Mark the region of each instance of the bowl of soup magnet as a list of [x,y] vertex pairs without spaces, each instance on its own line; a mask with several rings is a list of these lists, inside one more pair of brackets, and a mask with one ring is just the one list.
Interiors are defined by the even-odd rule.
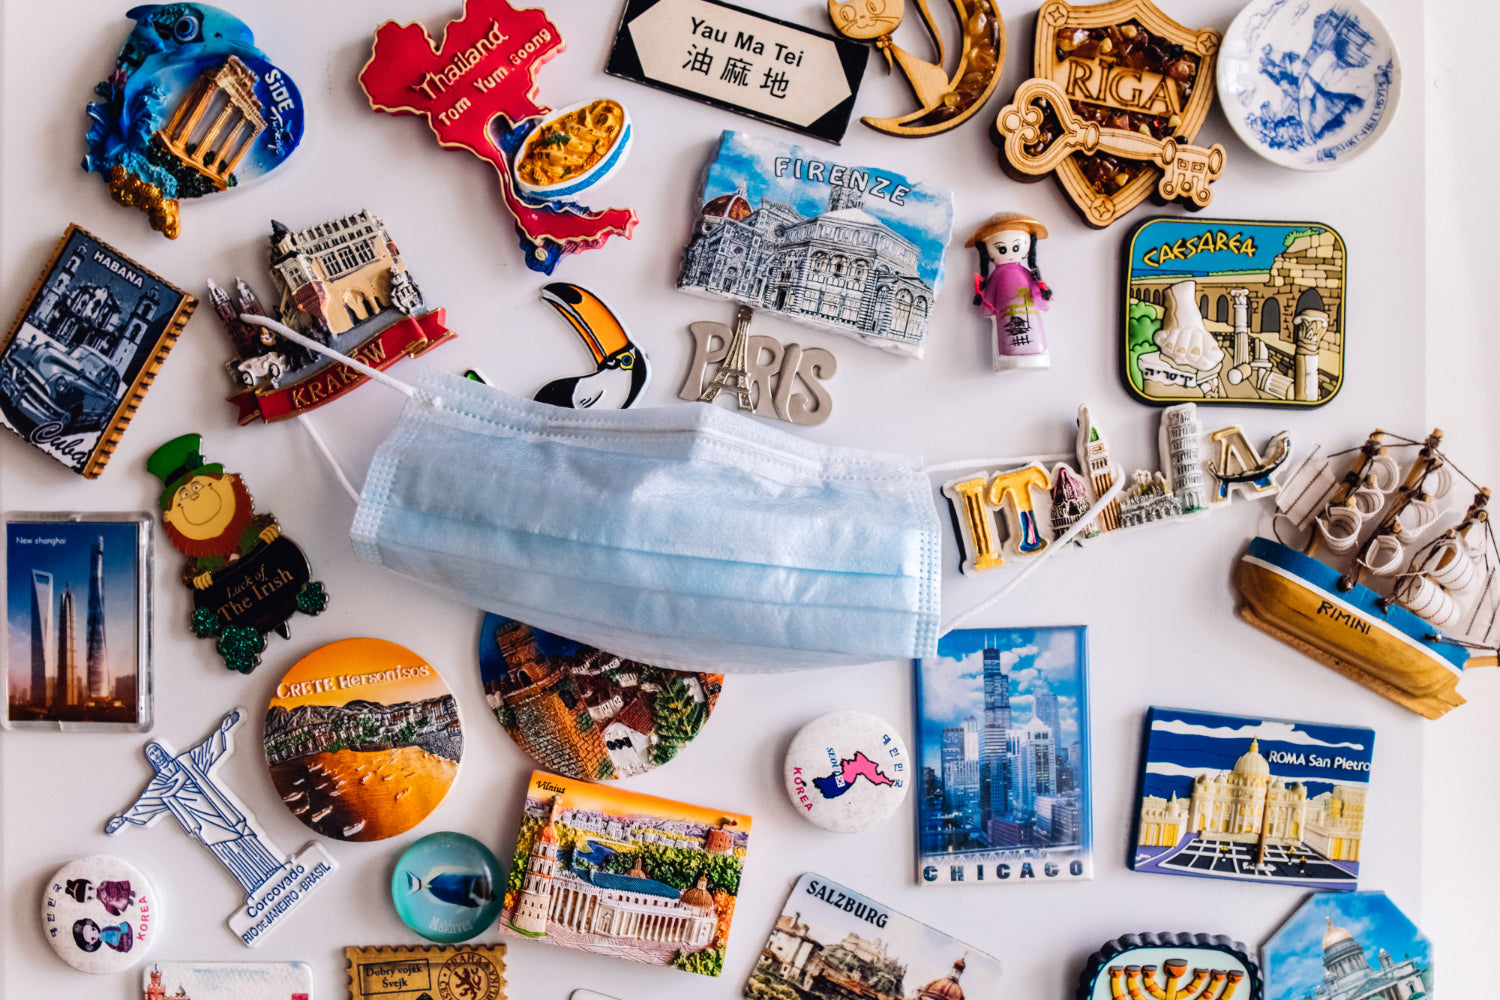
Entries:
[[608,180],[623,162],[632,139],[631,118],[622,103],[605,98],[587,101],[556,110],[528,135],[518,150],[514,163],[514,173],[518,189],[527,197],[546,200],[571,198]]

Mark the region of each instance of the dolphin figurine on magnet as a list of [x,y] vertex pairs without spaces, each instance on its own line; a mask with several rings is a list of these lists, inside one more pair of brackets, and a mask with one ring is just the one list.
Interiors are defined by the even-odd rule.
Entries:
[[552,282],[543,287],[540,294],[578,333],[593,356],[596,367],[592,373],[551,381],[532,397],[537,401],[567,408],[627,408],[635,401],[649,380],[649,367],[645,355],[631,340],[627,329],[608,306],[594,293],[580,286],[564,282]]

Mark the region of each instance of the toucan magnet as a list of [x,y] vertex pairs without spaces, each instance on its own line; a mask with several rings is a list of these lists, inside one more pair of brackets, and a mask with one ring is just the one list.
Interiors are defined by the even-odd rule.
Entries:
[[533,398],[537,401],[567,408],[629,408],[649,382],[650,372],[646,357],[630,338],[629,331],[606,303],[590,290],[571,283],[553,281],[542,288],[541,295],[577,332],[592,356],[595,369],[587,374],[554,380],[537,391]]

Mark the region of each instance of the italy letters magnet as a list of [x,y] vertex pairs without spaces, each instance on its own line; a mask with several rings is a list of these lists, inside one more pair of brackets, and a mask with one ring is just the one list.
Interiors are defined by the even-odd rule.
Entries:
[[144,874],[131,863],[111,856],[91,856],[73,860],[57,871],[47,884],[41,910],[42,931],[58,957],[77,970],[95,974],[118,973],[140,962],[159,935],[160,905],[155,890]]
[[493,853],[479,841],[460,833],[444,831],[423,836],[403,852],[392,875],[391,894],[399,918],[422,937],[446,944],[471,939],[493,925],[502,905],[497,889],[503,873]]
[[281,165],[297,147],[304,130],[304,111],[301,96],[291,77],[256,48],[250,28],[231,13],[202,3],[172,3],[137,5],[126,13],[136,24],[116,58],[113,72],[93,90],[99,100],[87,106],[90,123],[83,167],[106,178],[114,200],[147,213],[152,228],[173,239],[180,235],[179,200],[216,193],[257,179]]
[[864,712],[843,711],[826,714],[806,724],[793,738],[785,756],[783,776],[788,795],[797,811],[813,824],[836,832],[851,833],[862,831],[888,818],[905,799],[910,783],[909,758],[905,742],[895,729],[879,717]]
[[312,967],[302,962],[241,963],[237,962],[156,962],[143,971],[142,1000],[311,1000],[313,993]]
[[273,631],[285,638],[290,637],[289,619],[297,612],[316,616],[326,608],[328,599],[321,582],[312,580],[306,556],[282,531],[274,514],[255,514],[253,500],[238,474],[225,472],[222,464],[207,462],[201,450],[201,435],[188,433],[165,443],[150,456],[146,466],[165,486],[159,498],[162,525],[174,547],[188,557],[180,578],[193,591],[192,631],[201,638],[216,638],[216,649],[227,668],[246,673],[254,669],[267,645],[266,634]]
[[436,669],[417,654],[395,643],[372,638],[351,638],[321,646],[296,663],[276,687],[266,713],[264,749],[274,785],[290,812],[316,833],[339,840],[372,841],[400,835],[423,821],[443,800],[456,776],[465,746],[456,701]]
[[1091,957],[1080,976],[1073,1000],[1117,1000],[1124,997],[1171,997],[1185,1000],[1262,1000],[1264,995],[1260,970],[1244,945],[1221,935],[1178,933],[1143,933],[1124,936],[1109,942]]
[[1370,1000],[1387,997],[1418,998],[1434,996],[1434,957],[1429,939],[1383,892],[1360,892],[1344,894],[1320,893],[1308,896],[1293,914],[1261,947],[1267,995],[1272,1000]]
[[501,1000],[505,1000],[505,944],[484,945],[348,947],[344,949],[349,1000]]

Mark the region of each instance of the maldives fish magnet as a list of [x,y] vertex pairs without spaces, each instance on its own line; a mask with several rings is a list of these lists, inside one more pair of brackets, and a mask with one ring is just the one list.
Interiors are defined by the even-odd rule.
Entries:
[[598,295],[578,285],[564,282],[552,282],[542,288],[541,295],[578,334],[591,354],[595,367],[593,372],[552,381],[537,391],[533,398],[537,401],[567,408],[629,408],[648,383],[650,372],[645,354],[636,346],[624,324]]
[[94,87],[97,100],[86,106],[90,122],[83,168],[105,177],[114,200],[146,212],[152,228],[173,239],[180,235],[179,200],[216,193],[258,179],[281,165],[299,145],[305,124],[302,97],[288,73],[274,64],[255,46],[251,29],[230,13],[203,3],[143,4],[126,12],[136,24],[117,56],[112,73]]

